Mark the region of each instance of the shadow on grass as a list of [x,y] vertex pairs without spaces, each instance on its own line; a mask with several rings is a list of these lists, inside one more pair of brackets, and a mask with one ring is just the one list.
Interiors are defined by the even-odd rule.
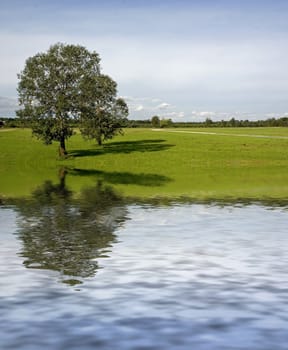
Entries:
[[176,145],[164,143],[167,140],[159,139],[155,140],[145,140],[133,141],[113,142],[106,144],[102,147],[86,149],[73,150],[69,152],[69,156],[76,157],[95,156],[107,154],[111,154],[126,153],[126,154],[134,152],[149,152],[162,151],[170,148]]
[[120,184],[146,186],[162,186],[169,182],[173,180],[170,178],[162,175],[156,174],[135,174],[128,172],[109,172],[92,169],[88,169],[68,168],[67,171],[69,175],[76,176],[91,177],[95,177],[95,179],[103,181],[112,184]]

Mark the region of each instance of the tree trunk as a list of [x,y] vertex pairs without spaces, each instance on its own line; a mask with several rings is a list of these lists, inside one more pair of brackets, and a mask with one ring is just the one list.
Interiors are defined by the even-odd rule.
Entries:
[[97,138],[97,141],[98,145],[101,146],[102,144],[102,138],[100,134],[99,136],[97,136],[96,140]]
[[66,182],[65,182],[67,171],[65,167],[63,167],[59,169],[59,178],[60,182],[59,186],[60,192],[65,193],[66,189]]
[[59,152],[59,156],[61,157],[65,157],[67,155],[65,143],[65,138],[63,137],[61,137],[60,141]]

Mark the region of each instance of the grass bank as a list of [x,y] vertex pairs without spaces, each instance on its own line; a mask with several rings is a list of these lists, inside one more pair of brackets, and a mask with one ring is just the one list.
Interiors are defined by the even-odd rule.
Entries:
[[[254,200],[271,199],[288,199],[288,129],[284,128],[206,129],[190,129],[186,131],[215,132],[216,134],[173,133],[168,131],[159,132],[145,129],[127,129],[124,136],[119,136],[99,148],[94,142],[85,142],[78,133],[67,141],[68,157],[65,161],[57,158],[57,143],[47,147],[31,136],[31,131],[16,129],[4,132],[0,130],[0,196],[5,197],[16,197],[28,195],[36,188],[48,180],[54,183],[59,182],[59,169],[66,169],[66,186],[74,191],[79,192],[82,188],[92,186],[99,181],[109,184],[126,196],[149,198],[160,196],[167,197],[185,196],[197,199],[233,199],[244,198]],[[252,135],[283,136],[287,138],[257,138]],[[248,134],[237,138],[237,134]]]

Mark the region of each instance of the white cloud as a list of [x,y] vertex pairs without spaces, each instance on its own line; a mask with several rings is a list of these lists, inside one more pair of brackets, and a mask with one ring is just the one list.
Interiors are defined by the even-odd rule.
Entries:
[[153,115],[157,115],[161,118],[170,118],[174,121],[180,120],[187,121],[205,121],[206,118],[210,118],[214,121],[227,120],[234,118],[240,120],[255,120],[273,118],[271,117],[279,118],[288,114],[288,113],[279,113],[273,112],[264,114],[258,113],[253,113],[245,111],[215,111],[199,109],[195,109],[191,112],[182,110],[180,105],[178,106],[164,101],[159,98],[132,96],[124,96],[124,98],[128,104],[130,112],[130,119],[150,119]]
[[144,110],[144,106],[142,105],[138,105],[134,110],[134,111],[139,112]]
[[170,118],[174,120],[175,121],[177,121],[177,119],[181,119],[185,117],[185,113],[183,112],[178,112],[174,111],[176,112],[171,112],[163,114],[163,117],[166,118]]
[[203,112],[199,112],[198,115],[201,117],[210,118],[214,116],[215,116],[215,112],[207,111],[201,111]]
[[170,108],[171,106],[171,104],[163,102],[164,103],[159,104],[156,108],[162,110],[166,110]]

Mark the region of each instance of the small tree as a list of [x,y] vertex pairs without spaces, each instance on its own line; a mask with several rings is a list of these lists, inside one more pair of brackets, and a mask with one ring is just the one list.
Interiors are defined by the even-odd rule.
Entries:
[[204,125],[207,127],[214,125],[213,124],[213,122],[211,118],[206,118]]
[[160,127],[163,128],[168,128],[173,126],[173,123],[171,119],[163,119],[165,118],[161,119],[160,123]]
[[160,126],[160,118],[156,115],[152,117],[151,120],[152,127],[159,128]]
[[89,77],[83,81],[82,91],[84,91],[85,99],[86,103],[83,103],[81,117],[81,132],[83,136],[89,139],[95,139],[100,146],[102,142],[115,136],[122,133],[122,128],[127,120],[128,112],[128,108],[124,100],[120,98],[117,98],[117,84],[108,75],[101,75],[97,77]]

